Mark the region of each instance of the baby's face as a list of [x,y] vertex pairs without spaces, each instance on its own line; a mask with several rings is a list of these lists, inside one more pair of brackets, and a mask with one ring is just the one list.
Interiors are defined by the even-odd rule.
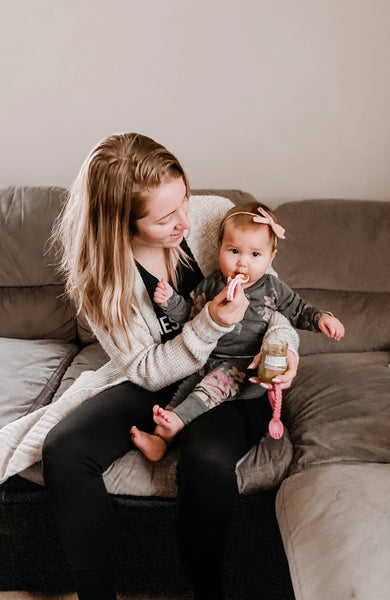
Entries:
[[249,280],[243,283],[242,287],[246,288],[252,285],[263,276],[271,264],[275,254],[273,250],[273,242],[268,225],[261,226],[255,229],[249,228],[240,228],[230,223],[226,223],[223,238],[220,249],[219,257],[220,267],[223,274],[227,277],[233,277],[238,274],[248,274]]

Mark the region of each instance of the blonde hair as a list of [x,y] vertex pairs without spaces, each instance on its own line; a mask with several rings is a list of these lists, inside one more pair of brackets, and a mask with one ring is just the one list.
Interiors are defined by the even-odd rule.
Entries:
[[[187,178],[178,160],[167,149],[150,138],[136,133],[124,133],[107,137],[92,150],[82,166],[69,194],[68,199],[54,226],[53,235],[54,242],[59,242],[62,255],[60,268],[65,277],[66,291],[75,303],[78,313],[87,317],[92,324],[110,333],[118,347],[131,350],[130,334],[134,317],[133,298],[136,266],[130,239],[137,234],[137,220],[146,216],[148,193],[160,185],[181,177],[186,185],[188,197],[190,192]],[[166,249],[167,268],[171,279],[176,285],[176,268],[179,260],[185,261],[186,255],[180,248]]]
[[265,205],[259,202],[254,201],[248,203],[236,205],[227,212],[220,225],[218,235],[218,242],[220,246],[224,235],[226,222],[232,223],[239,228],[257,230],[262,227],[268,227],[272,243],[272,250],[275,251],[277,246],[277,238],[271,228],[266,224],[258,223],[253,221],[253,217],[251,215],[256,216],[259,214],[257,210],[259,207],[266,211],[274,220],[277,224],[277,219],[274,213]]

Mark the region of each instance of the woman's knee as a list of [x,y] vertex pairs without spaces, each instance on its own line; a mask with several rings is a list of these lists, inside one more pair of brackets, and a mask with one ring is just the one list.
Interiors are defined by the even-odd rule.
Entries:
[[179,469],[182,474],[188,473],[189,477],[196,478],[198,473],[203,478],[217,479],[224,476],[230,477],[235,472],[236,456],[232,450],[230,441],[223,435],[218,435],[207,427],[203,427],[201,416],[197,420],[192,422],[183,432],[180,452]]
[[42,450],[43,475],[46,484],[56,476],[66,479],[68,473],[71,477],[77,469],[79,469],[83,461],[83,451],[78,436],[68,431],[63,427],[63,423],[59,423],[50,430],[44,442]]

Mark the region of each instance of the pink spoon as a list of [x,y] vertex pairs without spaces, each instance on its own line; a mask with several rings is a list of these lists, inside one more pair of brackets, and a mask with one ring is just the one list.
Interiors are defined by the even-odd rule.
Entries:
[[268,390],[268,396],[271,406],[273,410],[273,415],[271,420],[269,423],[269,432],[271,436],[275,439],[280,439],[283,435],[284,429],[282,421],[280,419],[281,414],[282,398],[282,392],[280,383],[272,383],[272,388]]

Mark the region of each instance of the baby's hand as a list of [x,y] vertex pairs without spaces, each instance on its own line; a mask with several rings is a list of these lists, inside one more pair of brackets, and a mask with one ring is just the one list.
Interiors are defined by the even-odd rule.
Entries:
[[318,327],[327,337],[336,339],[338,341],[344,336],[345,330],[343,325],[337,318],[326,313],[322,313],[318,321]]
[[173,293],[173,288],[162,278],[157,284],[155,289],[153,298],[156,303],[161,305],[166,303]]

